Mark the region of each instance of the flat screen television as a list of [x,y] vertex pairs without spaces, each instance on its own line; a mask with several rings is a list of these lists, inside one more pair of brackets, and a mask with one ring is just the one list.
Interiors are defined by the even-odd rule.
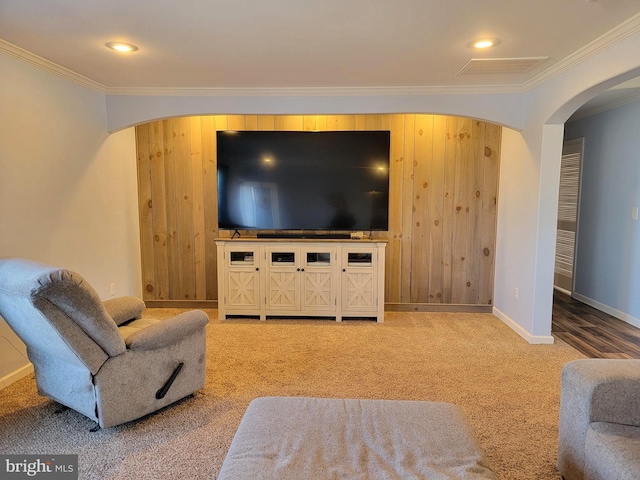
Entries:
[[218,204],[220,229],[346,231],[388,230],[388,210],[390,131],[331,131],[313,132],[291,131],[218,131],[217,137]]

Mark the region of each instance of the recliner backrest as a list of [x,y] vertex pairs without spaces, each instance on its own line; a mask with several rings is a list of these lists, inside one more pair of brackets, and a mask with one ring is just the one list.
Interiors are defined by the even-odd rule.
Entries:
[[2,258],[0,262],[0,314],[27,346],[28,350],[35,350],[48,356],[61,356],[70,361],[81,361],[94,375],[109,356],[121,355],[127,348],[118,331],[117,325],[109,315],[97,293],[79,274],[63,269],[52,267],[28,260],[12,258]]

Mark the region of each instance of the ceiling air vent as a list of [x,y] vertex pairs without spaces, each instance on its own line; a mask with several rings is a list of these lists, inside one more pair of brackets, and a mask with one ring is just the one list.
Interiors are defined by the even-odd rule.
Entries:
[[462,75],[489,74],[493,75],[516,74],[523,74],[528,72],[549,58],[550,57],[524,57],[520,58],[478,58],[472,59],[455,75]]

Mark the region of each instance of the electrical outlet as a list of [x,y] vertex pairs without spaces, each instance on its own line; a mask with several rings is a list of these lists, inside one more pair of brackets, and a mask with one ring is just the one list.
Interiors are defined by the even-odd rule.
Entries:
[[514,290],[514,297],[517,301],[519,298],[519,289],[516,287]]
[[110,295],[113,296],[115,295],[115,284],[111,283],[113,284],[110,284]]

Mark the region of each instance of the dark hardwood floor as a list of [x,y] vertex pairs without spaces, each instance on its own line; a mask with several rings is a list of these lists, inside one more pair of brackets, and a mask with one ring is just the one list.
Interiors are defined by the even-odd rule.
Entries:
[[640,358],[640,329],[580,302],[561,292],[555,290],[552,319],[552,335],[562,340],[589,357],[596,358]]

